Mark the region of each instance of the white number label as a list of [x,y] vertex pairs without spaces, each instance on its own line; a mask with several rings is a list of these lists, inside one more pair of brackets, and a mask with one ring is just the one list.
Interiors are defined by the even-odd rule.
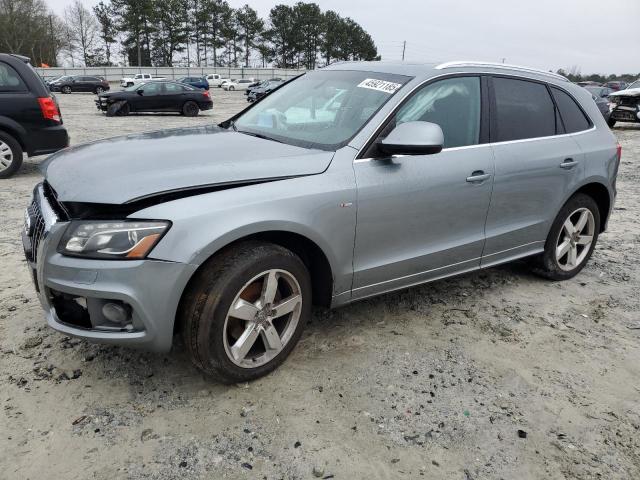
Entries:
[[375,79],[364,79],[357,87],[370,89],[380,91],[391,94],[393,93],[402,86],[401,84]]

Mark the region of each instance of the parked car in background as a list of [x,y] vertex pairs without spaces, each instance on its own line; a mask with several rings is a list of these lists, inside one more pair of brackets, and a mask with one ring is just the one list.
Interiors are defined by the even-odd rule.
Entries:
[[110,90],[110,86],[107,81],[100,77],[94,76],[75,75],[73,76],[63,76],[48,83],[49,89],[53,92],[61,92],[67,94],[74,92],[89,92],[97,94]]
[[210,87],[208,82],[205,77],[183,77],[177,80],[177,81],[181,83],[187,84],[200,89],[209,90]]
[[583,88],[592,94],[593,99],[606,121],[608,122],[610,115],[610,105],[609,95],[614,91],[607,87],[597,86],[588,86]]
[[247,102],[253,102],[258,100],[267,95],[280,86],[285,82],[278,80],[273,80],[264,82],[258,86],[251,89],[247,91]]
[[265,80],[255,81],[251,84],[249,86],[245,92],[245,95],[247,95],[254,89],[267,84],[268,82],[275,81],[282,81],[282,79],[280,78],[273,78]]
[[111,116],[125,116],[133,112],[179,112],[186,116],[197,116],[200,110],[210,110],[213,105],[208,91],[175,81],[152,81],[125,88],[123,91],[106,93],[99,95],[96,104],[97,108]]
[[120,86],[125,87],[129,87],[140,83],[147,82],[153,80],[165,80],[165,77],[157,76],[153,76],[150,74],[139,73],[134,75],[133,77],[128,77],[122,78],[120,82]]
[[581,82],[577,82],[577,84],[583,87],[592,86],[601,86],[602,84],[598,82],[592,81],[579,81]]
[[239,79],[234,81],[223,83],[223,89],[228,91],[241,90],[245,90],[255,81],[252,79]]
[[609,88],[610,88],[614,91],[618,91],[623,90],[627,87],[627,83],[624,81],[609,81],[603,85]]
[[571,279],[585,267],[613,210],[621,149],[587,91],[556,74],[502,64],[455,62],[435,66],[376,62],[346,62],[307,72],[221,124],[146,133],[89,143],[51,157],[44,167],[44,182],[36,187],[27,218],[48,212],[44,230],[22,236],[25,252],[49,326],[66,334],[99,342],[168,352],[175,332],[182,332],[186,349],[196,367],[217,379],[233,383],[248,381],[273,371],[290,354],[310,320],[312,303],[333,308],[376,295],[528,257],[535,273],[555,281]]
[[8,178],[19,170],[25,153],[30,157],[54,152],[68,146],[69,138],[63,123],[57,101],[30,64],[28,58],[9,54],[0,54],[0,178]]
[[627,122],[640,123],[640,79],[632,83],[626,89],[611,93],[609,97],[611,104],[611,113],[609,119],[609,126],[612,127],[618,122]]
[[225,85],[229,83],[234,82],[237,80],[235,79],[222,79],[220,84],[219,86],[220,88],[224,88]]
[[225,78],[218,74],[209,74],[205,77],[210,87],[221,87],[221,84],[226,81],[229,81],[229,79]]

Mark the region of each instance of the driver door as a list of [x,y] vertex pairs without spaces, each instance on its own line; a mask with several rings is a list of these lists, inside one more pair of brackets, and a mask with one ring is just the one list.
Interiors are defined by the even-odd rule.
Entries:
[[142,89],[142,95],[139,96],[135,105],[137,111],[159,111],[161,108],[162,98],[161,94],[162,88],[162,82],[151,82],[143,85],[138,90]]
[[444,134],[444,149],[439,154],[406,156],[385,156],[373,144],[354,164],[358,192],[356,237],[354,255],[354,276],[352,298],[356,299],[417,284],[440,277],[478,268],[485,240],[484,228],[490,201],[494,167],[494,161],[485,125],[487,102],[483,100],[486,90],[480,76],[449,78],[431,83],[418,90],[397,110],[378,138],[383,138],[398,124],[409,121],[425,121],[439,124]]

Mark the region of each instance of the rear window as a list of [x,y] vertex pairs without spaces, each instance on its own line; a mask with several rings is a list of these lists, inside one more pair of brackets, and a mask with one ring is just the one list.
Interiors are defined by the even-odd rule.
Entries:
[[496,106],[496,117],[497,131],[495,141],[508,141],[556,135],[556,127],[555,108],[552,100],[545,85],[528,81],[505,78],[493,78]]
[[562,119],[563,121],[566,133],[573,133],[586,130],[590,128],[590,122],[576,102],[572,97],[565,92],[552,86],[552,91]]
[[0,92],[20,92],[28,90],[22,79],[15,69],[6,63],[0,62]]

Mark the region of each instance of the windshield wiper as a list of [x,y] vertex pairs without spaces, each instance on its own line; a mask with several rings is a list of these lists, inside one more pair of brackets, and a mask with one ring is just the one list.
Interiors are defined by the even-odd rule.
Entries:
[[233,125],[236,132],[252,136],[259,138],[276,142],[281,143],[285,143],[285,142],[263,134],[241,130],[239,130]]

